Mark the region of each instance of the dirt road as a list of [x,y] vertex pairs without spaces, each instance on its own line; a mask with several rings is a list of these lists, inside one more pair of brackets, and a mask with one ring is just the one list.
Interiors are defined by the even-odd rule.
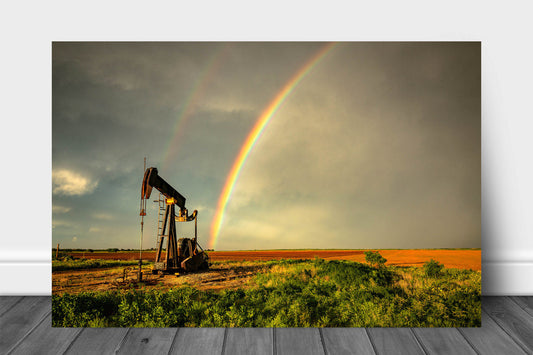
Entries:
[[196,273],[187,273],[160,275],[152,275],[149,265],[143,268],[143,284],[140,286],[136,284],[138,267],[122,267],[91,269],[56,271],[52,273],[52,294],[77,293],[85,291],[98,291],[121,290],[132,288],[169,289],[167,288],[188,284],[202,290],[221,290],[247,287],[248,283],[255,274],[265,272],[268,268],[262,263],[242,262],[223,264],[217,263],[211,266],[209,270]]

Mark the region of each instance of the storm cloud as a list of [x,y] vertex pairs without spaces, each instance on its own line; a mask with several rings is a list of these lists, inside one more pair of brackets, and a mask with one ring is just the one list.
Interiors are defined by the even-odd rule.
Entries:
[[[309,248],[402,248],[481,247],[481,76],[480,43],[339,43],[305,76],[276,112],[248,157],[229,200],[216,249]],[[199,244],[207,244],[209,229],[227,175],[240,148],[259,115],[288,80],[324,44],[279,42],[275,43],[53,43],[53,114],[52,118],[53,208],[53,243],[84,248],[138,247],[140,223],[138,214],[143,157],[147,157],[149,166],[158,166],[160,175],[185,196],[189,210],[199,209]],[[144,248],[155,247],[156,204],[150,202],[149,217],[146,223]],[[189,234],[188,227],[177,226]]]

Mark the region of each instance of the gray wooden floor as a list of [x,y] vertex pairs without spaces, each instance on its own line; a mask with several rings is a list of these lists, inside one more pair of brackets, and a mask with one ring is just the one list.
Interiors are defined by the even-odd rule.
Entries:
[[5,297],[0,297],[0,354],[211,354],[410,354],[533,354],[533,297],[482,297],[482,328],[281,328],[277,329],[263,328],[67,328],[52,328],[50,297]]

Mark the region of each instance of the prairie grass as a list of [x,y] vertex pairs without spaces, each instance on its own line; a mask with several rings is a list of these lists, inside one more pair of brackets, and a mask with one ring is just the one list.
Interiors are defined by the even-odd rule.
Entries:
[[344,261],[315,259],[311,260],[282,260],[265,262],[264,272],[255,275],[251,287],[216,292],[199,290],[187,285],[163,291],[153,289],[97,292],[87,292],[75,295],[67,294],[53,296],[52,303],[53,326],[105,327],[472,327],[481,325],[481,275],[479,271],[451,269],[444,269],[437,277],[427,277],[421,268],[409,267],[373,267],[366,264]]

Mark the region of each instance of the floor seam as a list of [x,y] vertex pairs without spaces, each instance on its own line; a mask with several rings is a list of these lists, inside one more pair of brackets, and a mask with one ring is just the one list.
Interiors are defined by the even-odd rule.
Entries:
[[474,343],[471,343],[460,328],[456,328],[461,335],[468,344],[469,344],[476,354],[481,355],[480,353],[473,344]]
[[114,352],[114,354],[119,354],[117,353],[121,350],[120,349],[124,344],[129,334],[130,334],[131,328],[130,329],[129,327],[124,336],[117,346]]
[[47,317],[52,313],[51,310],[43,316],[36,324],[36,325],[31,328],[16,344],[12,346],[10,350],[6,353],[6,355],[11,353],[28,337]]
[[86,328],[82,328],[76,335],[67,347],[63,353],[63,355],[65,355],[73,345],[76,340],[78,339],[81,334]]
[[364,328],[366,334],[368,338],[372,348],[375,355],[379,354],[378,353],[373,340],[371,335],[368,330],[368,328]]
[[276,328],[273,327],[272,330],[272,334],[273,344],[272,353],[273,355],[277,355],[276,340]]
[[529,315],[533,317],[533,315],[531,312],[530,314],[531,310],[527,307],[525,307],[523,306],[514,299],[514,297],[511,297],[507,296],[507,298],[511,300],[511,301],[517,305]]
[[414,337],[416,342],[421,349],[426,355],[430,353],[423,343],[419,338],[413,328],[409,328]]
[[168,352],[168,355],[172,355],[171,354],[174,348],[178,333],[179,333],[180,329],[181,328],[177,328],[172,340],[171,345]]
[[490,314],[491,313],[487,311],[485,307],[482,306],[482,309],[484,309],[486,314],[495,322],[502,331],[509,336],[512,341],[513,341],[527,354],[529,353],[529,349],[525,348],[521,341],[512,336],[512,334],[507,331],[497,320],[497,319]]
[[25,296],[21,296],[12,306],[0,314],[0,318],[1,317],[12,309],[25,298]]
[[323,330],[322,328],[318,328],[320,338],[323,349],[325,355],[329,355],[328,354],[326,347],[325,342],[323,335]]
[[225,353],[227,339],[227,335],[228,329],[227,327],[225,328],[224,329],[224,335],[223,339],[221,355],[224,355]]

